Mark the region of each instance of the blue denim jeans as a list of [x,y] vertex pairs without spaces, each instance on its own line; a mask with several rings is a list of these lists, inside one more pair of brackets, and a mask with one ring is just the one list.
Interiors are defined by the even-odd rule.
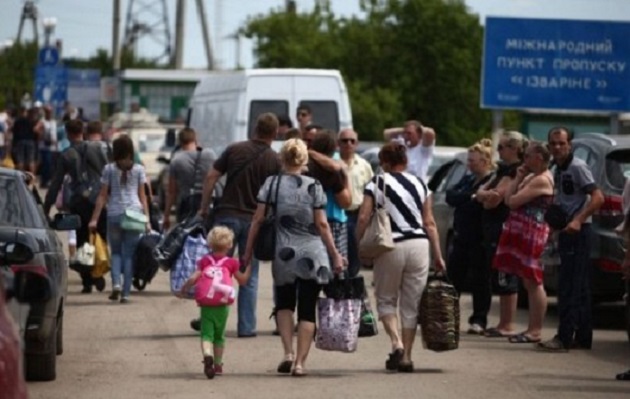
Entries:
[[[141,233],[136,231],[123,230],[121,227],[121,216],[109,216],[107,226],[107,240],[111,256],[111,268],[112,288],[122,288],[122,297],[129,297],[133,278],[133,258]],[[121,285],[121,273],[123,277],[123,281]]]
[[[252,259],[252,266],[251,276],[246,285],[240,287],[238,292],[237,305],[238,320],[237,323],[237,334],[240,336],[256,335],[256,315],[259,263],[257,259]],[[251,225],[251,221],[236,217],[224,216],[217,216],[213,224],[229,227],[235,234],[234,245],[229,255],[233,256],[235,249],[238,248],[240,258],[245,251],[249,230]]]
[[558,337],[566,348],[570,348],[574,340],[581,346],[590,347],[592,343],[592,324],[590,278],[590,244],[591,228],[590,224],[583,224],[579,233],[575,234],[560,233],[558,247],[561,262],[558,275],[558,306],[559,318]]

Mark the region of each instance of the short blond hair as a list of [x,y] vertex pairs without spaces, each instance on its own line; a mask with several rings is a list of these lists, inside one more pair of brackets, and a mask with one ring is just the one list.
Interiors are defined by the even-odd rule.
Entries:
[[286,140],[281,149],[280,153],[280,157],[283,165],[290,167],[298,167],[306,165],[308,161],[308,150],[306,145],[303,140],[295,138],[293,139]]
[[210,247],[213,252],[223,252],[227,251],[232,248],[233,244],[234,236],[234,232],[227,227],[223,226],[217,226],[212,228],[208,234],[207,239],[208,246]]
[[495,169],[495,165],[492,158],[493,155],[492,140],[488,139],[489,138],[485,138],[469,147],[468,152],[476,152],[480,154],[483,160],[484,159],[491,169]]

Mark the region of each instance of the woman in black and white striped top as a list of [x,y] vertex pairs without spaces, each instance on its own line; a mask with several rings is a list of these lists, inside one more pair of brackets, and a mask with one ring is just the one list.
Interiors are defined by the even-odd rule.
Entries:
[[[383,146],[379,154],[380,163],[385,173],[374,177],[366,187],[364,200],[360,210],[357,228],[357,237],[359,241],[364,234],[376,204],[383,205],[389,217],[395,248],[374,259],[374,271],[375,293],[379,318],[391,340],[392,350],[386,363],[386,369],[394,371],[413,372],[411,354],[417,327],[418,305],[426,285],[429,268],[429,245],[432,249],[437,270],[444,270],[445,266],[439,246],[438,233],[433,216],[430,193],[422,180],[406,171],[407,165],[406,147],[397,143],[388,143]],[[402,328],[402,339],[398,332],[398,303]]]

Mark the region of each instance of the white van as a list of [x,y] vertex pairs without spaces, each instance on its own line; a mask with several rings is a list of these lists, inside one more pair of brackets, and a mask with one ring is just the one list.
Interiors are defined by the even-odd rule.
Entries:
[[252,137],[257,116],[266,112],[272,112],[278,116],[287,116],[293,121],[293,125],[297,127],[296,112],[298,105],[307,105],[311,108],[313,123],[336,132],[344,128],[352,127],[351,110],[347,90],[340,73],[336,70],[302,69],[250,69],[238,71],[213,72],[199,82],[190,101],[188,125],[196,130],[200,145],[212,148],[218,155],[231,143],[245,140]]

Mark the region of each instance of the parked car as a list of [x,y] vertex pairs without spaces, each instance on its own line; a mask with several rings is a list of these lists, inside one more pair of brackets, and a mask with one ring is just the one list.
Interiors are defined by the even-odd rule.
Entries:
[[[434,152],[433,160],[428,171],[428,180],[430,180],[432,175],[443,165],[453,159],[458,154],[467,150],[463,147],[445,146],[436,146]],[[375,174],[379,169],[380,165],[379,163],[378,154],[383,143],[380,145],[362,149],[360,146],[358,153],[369,162]]]
[[[621,277],[621,266],[625,252],[622,240],[614,230],[623,221],[622,194],[626,179],[630,176],[630,137],[622,136],[611,136],[595,133],[582,134],[573,140],[573,152],[575,156],[585,161],[590,167],[598,187],[604,192],[604,203],[600,210],[593,215],[592,226],[593,231],[591,256],[592,264],[592,293],[594,301],[616,301],[622,299],[625,292],[625,285]],[[553,239],[545,252],[544,262],[545,268],[544,274],[546,289],[552,293],[557,292],[557,276],[559,260],[556,249],[557,245]]]
[[[621,239],[614,230],[623,221],[622,200],[621,196],[626,179],[630,176],[630,137],[622,136],[610,136],[594,133],[581,135],[573,140],[573,151],[575,156],[585,161],[590,167],[597,185],[602,189],[605,199],[604,204],[592,219],[592,248],[591,252],[592,270],[592,295],[595,302],[621,300],[629,289],[621,278],[621,266],[625,250]],[[445,164],[435,172],[429,183],[429,188],[434,191],[434,212],[439,231],[442,251],[447,255],[450,250],[452,232],[453,210],[445,201],[445,192],[460,180],[466,171],[465,154]],[[551,296],[557,292],[557,275],[559,263],[556,241],[552,235],[543,255],[545,289]],[[630,340],[630,298],[626,298],[626,307],[628,334]]]
[[22,399],[27,398],[27,389],[24,377],[20,338],[18,334],[19,330],[9,311],[7,302],[12,300],[22,303],[33,303],[46,301],[51,291],[50,280],[47,275],[40,274],[36,271],[20,269],[19,265],[29,262],[34,254],[30,247],[20,242],[19,236],[15,241],[1,242],[0,247],[0,363],[2,367],[2,373],[0,373],[0,390],[3,398]]
[[57,214],[52,222],[49,222],[43,212],[40,196],[35,188],[28,188],[32,184],[30,175],[10,169],[0,168],[0,243],[18,242],[32,248],[33,256],[26,264],[12,266],[13,271],[27,270],[48,277],[51,285],[50,294],[46,301],[40,302],[32,301],[26,304],[10,303],[9,307],[13,317],[18,322],[20,329],[20,336],[23,342],[25,366],[25,375],[27,380],[41,381],[54,380],[56,376],[56,356],[63,352],[63,317],[67,288],[67,264],[61,241],[54,230],[74,230],[80,227],[80,218],[76,215]]

